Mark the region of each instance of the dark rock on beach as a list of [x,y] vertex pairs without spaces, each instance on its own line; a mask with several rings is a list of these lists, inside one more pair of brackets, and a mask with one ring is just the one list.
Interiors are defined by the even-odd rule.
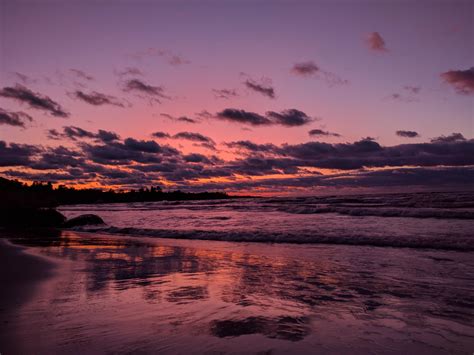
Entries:
[[97,225],[104,224],[104,222],[99,216],[92,214],[86,214],[67,220],[66,217],[56,210],[51,208],[0,208],[0,227],[9,228],[70,228],[78,226],[91,225]]
[[66,221],[63,225],[63,227],[68,228],[77,227],[75,226],[93,225],[97,225],[104,224],[104,221],[99,216],[92,214],[85,214],[70,219]]
[[28,208],[2,208],[0,211],[0,226],[3,227],[17,228],[40,227],[60,227],[65,222],[66,218],[59,212],[54,209],[44,208],[46,209]]

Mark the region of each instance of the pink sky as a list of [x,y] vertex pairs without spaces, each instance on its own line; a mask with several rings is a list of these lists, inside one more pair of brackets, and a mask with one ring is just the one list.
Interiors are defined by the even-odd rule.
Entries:
[[[4,158],[0,162],[0,172],[4,177],[88,186],[134,187],[153,184],[165,184],[171,188],[224,189],[235,192],[262,191],[273,194],[340,188],[359,189],[414,185],[425,188],[470,187],[461,177],[472,176],[473,124],[474,64],[473,3],[466,1],[379,1],[330,2],[326,1],[257,1],[101,2],[7,1],[0,4],[0,79],[0,146]],[[414,173],[420,179],[398,180],[386,184],[374,179],[371,170]],[[179,150],[169,154],[125,145],[127,137],[141,142],[155,140],[160,148],[169,145]],[[268,120],[267,124],[251,125],[247,116],[239,121],[223,113],[227,109],[243,110]],[[172,138],[179,132],[198,133],[215,142],[213,150],[198,145],[204,141]],[[105,149],[155,157],[145,162],[143,157],[99,157],[96,151]],[[236,149],[235,141],[274,145],[271,149]],[[49,99],[67,113],[62,117],[34,99]],[[94,136],[100,130],[114,132],[121,138],[107,143]],[[64,127],[79,127],[88,132],[90,136],[72,137],[64,133]],[[375,142],[380,148],[358,151],[358,142]],[[197,124],[170,119],[161,114],[194,119]],[[191,161],[190,153],[200,153],[210,161]],[[226,99],[216,97],[216,89],[235,93]],[[168,133],[171,138],[159,139],[150,135],[158,131]],[[350,180],[361,174],[367,183],[355,184]],[[302,122],[289,113],[293,109],[304,114]],[[65,159],[72,151],[78,162],[69,164]],[[66,146],[71,152],[59,154],[54,148]],[[309,136],[311,130],[330,132],[325,135]],[[272,115],[270,111],[284,114],[285,123]],[[128,68],[140,70],[128,75],[119,75]],[[137,87],[129,83],[134,80],[147,86]],[[90,100],[80,99],[78,92],[85,94]],[[56,139],[51,139],[50,130],[56,130]],[[211,113],[205,117],[196,115],[203,111]],[[294,69],[306,65],[307,72]],[[326,176],[336,174],[329,183]],[[316,147],[311,142],[327,143]],[[298,178],[311,179],[303,184]],[[436,140],[440,136],[452,138]]]

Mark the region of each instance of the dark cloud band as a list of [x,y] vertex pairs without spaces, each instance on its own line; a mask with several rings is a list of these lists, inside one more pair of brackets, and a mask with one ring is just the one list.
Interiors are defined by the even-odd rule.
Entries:
[[5,87],[2,89],[0,89],[0,97],[10,98],[20,102],[29,105],[33,109],[41,110],[51,114],[51,115],[59,117],[67,117],[70,115],[59,104],[47,96],[32,91],[26,87],[18,84],[14,87]]
[[309,116],[305,113],[296,109],[290,109],[279,112],[271,111],[266,112],[265,116],[256,113],[234,108],[227,108],[222,111],[217,113],[215,117],[218,119],[225,120],[238,123],[247,124],[255,126],[260,126],[281,125],[289,127],[302,126],[314,121],[316,119]]
[[416,131],[402,130],[398,130],[397,132],[396,130],[396,135],[401,137],[408,138],[415,138],[420,136]]
[[5,110],[1,108],[0,109],[0,125],[6,125],[20,127],[24,128],[26,127],[26,123],[34,121],[33,120],[33,118],[27,114],[23,112],[13,112]]
[[113,96],[100,93],[95,91],[88,93],[78,90],[71,94],[72,97],[80,100],[94,106],[111,105],[121,107],[125,107],[124,103],[117,98]]

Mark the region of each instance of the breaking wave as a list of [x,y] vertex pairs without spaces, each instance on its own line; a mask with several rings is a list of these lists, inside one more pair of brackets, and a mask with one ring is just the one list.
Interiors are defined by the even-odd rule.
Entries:
[[281,208],[281,210],[288,213],[301,214],[335,213],[343,215],[358,216],[396,217],[421,218],[455,219],[474,219],[474,211],[464,210],[456,210],[419,208],[415,209],[403,208],[382,208],[372,207],[368,208],[362,207],[325,207],[303,206]]
[[73,229],[78,231],[106,233],[111,234],[144,237],[183,239],[195,240],[196,239],[222,241],[243,242],[276,243],[309,244],[323,244],[365,246],[390,247],[404,248],[452,250],[461,251],[474,251],[474,247],[473,238],[466,236],[459,236],[455,239],[448,236],[424,237],[420,237],[408,236],[410,237],[366,235],[352,234],[332,236],[328,235],[319,235],[312,233],[305,234],[300,232],[296,233],[291,233],[273,232],[273,233],[253,231],[227,231],[227,232],[207,230],[173,230],[120,227],[107,226],[105,227],[81,227]]
[[323,196],[272,198],[253,198],[205,201],[166,201],[135,203],[64,206],[60,210],[69,218],[86,213],[98,214],[108,226],[80,229],[115,234],[163,238],[198,239],[244,242],[291,243],[315,243],[388,247],[425,248],[451,250],[474,250],[474,192],[448,192],[444,193],[417,193],[341,196]]

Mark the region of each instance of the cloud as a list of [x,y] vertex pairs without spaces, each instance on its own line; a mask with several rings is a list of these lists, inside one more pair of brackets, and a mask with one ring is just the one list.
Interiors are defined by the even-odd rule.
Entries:
[[173,54],[168,54],[167,56],[167,60],[169,64],[173,66],[177,66],[190,63],[190,61],[179,55]]
[[181,139],[202,143],[209,143],[213,145],[216,143],[209,137],[203,135],[199,133],[191,132],[180,132],[172,136],[175,139]]
[[270,119],[276,124],[278,124],[290,127],[296,126],[300,126],[305,125],[314,121],[315,119],[310,117],[303,112],[296,109],[289,109],[283,111],[279,113],[272,111],[267,111],[266,116]]
[[161,147],[155,141],[151,141],[137,140],[133,138],[128,138],[124,140],[124,146],[132,150],[143,152],[152,153],[157,153],[161,151]]
[[385,40],[382,37],[378,32],[372,32],[367,36],[367,40],[366,41],[369,48],[370,49],[374,51],[381,52],[387,52],[388,50],[386,46]]
[[128,76],[143,76],[143,72],[138,68],[134,67],[127,67],[120,71],[116,70],[114,72],[117,76],[121,77]]
[[399,186],[406,190],[407,187],[425,186],[426,187],[437,188],[445,186],[468,186],[474,177],[474,169],[471,167],[424,167],[420,168],[402,168],[386,169],[378,171],[365,171],[355,174],[349,174],[345,176],[341,176],[336,179],[323,179],[322,184],[328,186],[352,187],[359,188],[361,187],[370,188]]
[[459,187],[463,188],[470,185],[474,177],[474,167],[453,167],[431,168],[397,168],[378,171],[366,171],[348,172],[343,174],[329,175],[317,175],[297,177],[250,180],[227,182],[194,184],[193,187],[199,190],[218,190],[241,191],[248,191],[256,188],[260,191],[280,192],[287,193],[289,188],[297,188],[308,189],[323,188],[326,192],[330,188],[340,189],[341,188],[373,188],[400,187],[405,191],[410,188],[415,188],[418,192],[419,187],[433,188],[446,187]]
[[193,145],[198,146],[211,150],[214,150],[215,152],[216,148],[215,143],[211,142],[205,142],[201,143],[195,144]]
[[0,125],[7,125],[25,128],[26,123],[28,122],[32,122],[33,118],[27,114],[23,112],[15,112],[7,111],[1,108],[0,109]]
[[179,116],[181,117],[176,117],[175,120],[178,121],[189,123],[196,124],[194,123],[198,123],[199,122],[195,120],[185,116]]
[[68,113],[57,103],[47,96],[36,93],[32,91],[24,86],[18,84],[14,87],[5,87],[2,89],[0,89],[0,97],[11,98],[20,102],[28,104],[31,108],[44,111],[58,117],[69,117],[69,113]]
[[466,138],[460,133],[452,133],[451,135],[445,136],[444,135],[434,138],[431,139],[431,142],[434,143],[446,143],[461,142],[466,141]]
[[96,138],[101,141],[106,142],[111,142],[120,139],[120,137],[117,133],[109,131],[104,131],[106,130],[99,129],[98,133],[96,134]]
[[64,126],[62,134],[55,129],[51,129],[47,131],[48,139],[58,140],[64,138],[69,139],[74,141],[82,139],[95,139],[96,141],[109,142],[117,140],[120,138],[119,135],[114,132],[99,129],[97,134],[86,130],[79,127],[73,126]]
[[215,117],[210,112],[206,110],[203,110],[194,114],[201,119],[209,119]]
[[298,165],[296,164],[294,159],[283,157],[279,158],[271,157],[249,155],[244,159],[229,163],[230,170],[235,174],[250,176],[259,176],[273,174],[294,174],[298,173]]
[[396,135],[402,137],[409,138],[413,138],[420,137],[420,136],[416,131],[402,130],[398,130],[397,132],[396,130]]
[[151,134],[152,136],[153,137],[161,139],[166,138],[171,138],[170,134],[160,131],[156,131],[158,132],[155,132]]
[[99,145],[83,144],[82,149],[88,158],[94,162],[99,164],[112,165],[124,165],[132,162],[147,163],[161,163],[161,158],[157,154],[147,154],[138,150],[139,144],[134,149],[121,143],[112,144],[108,143]]
[[95,134],[89,131],[83,129],[79,127],[71,126],[67,126],[63,128],[64,132],[64,136],[73,140],[84,138],[95,138]]
[[332,144],[317,142],[310,142],[297,145],[283,145],[280,149],[280,154],[302,160],[299,164],[315,167],[347,170],[368,167],[403,166],[405,165],[418,166],[457,165],[467,165],[474,164],[474,141],[459,141],[452,143],[440,142],[441,144],[426,143],[414,144],[405,144],[397,146],[385,147],[370,139],[366,138],[353,143]]
[[38,173],[34,173],[22,171],[9,170],[4,172],[6,176],[7,175],[14,178],[26,179],[32,181],[41,181],[46,182],[46,181],[54,183],[66,181],[74,181],[79,178],[83,178],[85,176],[81,175],[79,176],[71,174],[68,172],[56,172]]
[[[25,146],[13,144],[8,145],[4,142],[0,142],[0,166],[14,166],[37,170],[55,170],[45,173],[39,173],[19,170],[2,171],[3,174],[19,178],[37,180],[49,180],[54,182],[74,180],[77,184],[94,181],[107,185],[118,185],[125,186],[145,184],[162,179],[185,182],[189,179],[196,179],[200,177],[228,175],[230,173],[220,169],[210,169],[206,166],[213,166],[223,161],[214,156],[208,157],[201,154],[194,154],[182,155],[178,150],[166,145],[160,145],[153,141],[140,140],[130,137],[121,142],[116,140],[105,142],[101,144],[77,143],[78,150],[61,147],[44,149],[33,146]],[[110,167],[115,164],[117,168]]]
[[50,129],[46,131],[47,133],[47,137],[48,139],[57,140],[61,139],[62,135],[60,132],[55,129]]
[[176,66],[178,66],[192,63],[187,59],[183,57],[184,56],[172,52],[168,50],[156,49],[151,49],[153,48],[149,49],[149,54],[153,56],[153,53],[158,56],[163,57],[169,65]]
[[32,145],[11,143],[9,144],[4,141],[0,140],[0,166],[28,166],[31,162],[31,158],[35,155],[41,152],[41,148]]
[[171,138],[176,139],[182,139],[194,142],[196,142],[195,146],[199,146],[208,149],[212,150],[216,150],[215,142],[209,137],[203,135],[199,133],[191,132],[179,132],[171,137]]
[[396,101],[405,102],[413,102],[418,101],[416,98],[408,96],[403,95],[399,93],[394,93],[390,95],[389,98]]
[[55,148],[50,148],[42,152],[38,159],[32,162],[29,166],[30,168],[38,170],[64,169],[67,167],[77,167],[82,166],[85,162],[81,152],[76,151],[60,146]]
[[305,76],[310,76],[316,74],[320,70],[318,66],[312,61],[306,61],[308,62],[295,63],[291,70],[294,74]]
[[71,96],[87,103],[94,106],[111,105],[121,107],[126,107],[120,100],[113,96],[104,94],[94,91],[88,94],[78,90],[71,94]]
[[252,142],[248,140],[238,141],[223,143],[228,147],[233,149],[237,149],[239,151],[246,151],[251,154],[260,153],[275,153],[278,151],[278,147],[276,145],[269,143],[263,144],[259,144]]
[[19,72],[14,72],[13,74],[24,84],[34,84],[38,81],[30,77],[29,76]]
[[79,78],[85,80],[90,81],[94,80],[94,77],[85,73],[84,71],[76,69],[70,69],[70,72],[77,76]]
[[348,84],[348,80],[343,79],[334,73],[324,70],[323,70],[312,61],[307,61],[294,64],[291,70],[292,73],[303,77],[313,77],[317,79],[324,80],[327,84],[331,86],[336,85],[343,85]]
[[[194,153],[184,154],[171,146],[159,144],[150,140],[142,140],[130,137],[122,141],[112,132],[103,136],[102,140],[98,139],[99,134],[75,128],[68,131],[75,139],[75,148],[58,147],[52,148],[11,143],[0,141],[0,163],[2,167],[14,166],[15,170],[1,171],[6,175],[33,180],[73,181],[77,184],[95,181],[105,186],[116,185],[133,188],[158,181],[167,181],[180,188],[195,189],[225,188],[232,190],[291,186],[309,188],[316,186],[338,187],[360,187],[418,185],[440,186],[444,184],[454,183],[466,186],[471,183],[474,170],[474,142],[456,134],[426,143],[383,146],[369,137],[350,143],[333,144],[321,142],[276,145],[269,143],[262,144],[249,141],[223,143],[228,147],[237,151],[240,157],[225,161],[217,157]],[[210,138],[194,132],[179,132],[176,139],[188,139],[196,144],[205,144]],[[281,175],[278,179],[240,180],[241,176],[264,176],[269,174]],[[226,177],[230,182],[200,184],[197,179]],[[318,168],[335,169],[339,172],[323,175],[317,172]],[[31,172],[30,169],[50,172]],[[404,166],[415,166],[418,168],[408,168]]]
[[185,58],[181,55],[175,53],[171,51],[152,47],[132,54],[132,58],[133,57],[140,60],[146,57],[160,57],[164,58],[166,62],[170,65],[175,66],[179,66],[192,63],[191,61]]
[[244,82],[247,88],[248,88],[263,95],[273,99],[275,98],[275,91],[273,87],[269,85],[258,83],[253,80],[249,79]]
[[150,100],[150,102],[156,102],[161,103],[161,99],[171,99],[164,93],[164,89],[160,86],[153,86],[146,83],[138,79],[131,79],[126,81],[124,86],[123,91],[128,92],[132,92],[136,93],[140,97],[144,97]]
[[117,164],[122,166],[135,162],[145,164],[154,164],[163,162],[163,157],[179,157],[180,155],[179,151],[169,146],[157,144],[155,141],[138,140],[130,137],[121,142],[105,142],[105,144],[97,144],[93,145],[85,143],[81,143],[81,148],[89,159],[96,163],[100,164],[113,165]]
[[325,131],[320,129],[315,129],[311,130],[307,133],[311,136],[326,136],[341,137],[341,135],[337,133]]
[[421,90],[421,88],[417,86],[404,86],[403,88],[403,92],[401,93],[394,93],[389,96],[391,99],[404,102],[411,102],[418,101],[417,97]]
[[420,93],[421,91],[421,87],[417,86],[412,86],[406,85],[408,86],[404,86],[403,89],[415,95]]
[[185,162],[196,163],[203,163],[212,165],[219,161],[218,159],[214,157],[214,158],[211,159],[206,156],[202,154],[195,153],[191,153],[193,154],[190,154],[183,156],[183,158]]
[[226,120],[239,123],[248,124],[256,126],[271,125],[281,125],[289,127],[304,125],[314,121],[315,119],[310,117],[305,113],[296,109],[290,109],[279,112],[270,111],[266,112],[265,116],[252,112],[231,108],[227,108],[222,111],[217,113],[216,116],[219,119]]
[[160,116],[167,118],[173,121],[189,123],[194,124],[200,122],[196,120],[188,117],[186,116],[182,116],[176,117],[169,114],[163,113],[161,113]]
[[[242,149],[250,152],[248,159],[258,158],[264,172],[268,172],[276,167],[284,167],[288,170],[306,167],[348,170],[361,169],[365,167],[378,168],[382,167],[413,166],[431,166],[444,165],[451,166],[474,165],[474,140],[468,141],[458,140],[454,142],[440,142],[413,144],[406,144],[389,147],[382,146],[371,138],[367,137],[356,142],[332,144],[321,142],[309,142],[295,145],[287,144],[276,146],[269,144],[263,145],[245,141],[228,143],[226,145],[233,148]],[[245,170],[249,167],[249,163],[246,159],[234,162],[233,169],[237,171]],[[252,170],[258,170],[252,162]]]
[[235,89],[212,89],[212,91],[214,95],[215,98],[220,99],[228,99],[239,96],[238,95],[237,92]]
[[250,112],[243,110],[235,109],[231,108],[227,108],[222,111],[216,114],[219,119],[240,123],[254,125],[254,126],[263,125],[271,125],[272,121],[269,119],[256,113]]
[[444,82],[451,85],[457,93],[465,95],[470,95],[474,94],[474,66],[469,69],[465,70],[452,70],[442,73],[441,77]]

